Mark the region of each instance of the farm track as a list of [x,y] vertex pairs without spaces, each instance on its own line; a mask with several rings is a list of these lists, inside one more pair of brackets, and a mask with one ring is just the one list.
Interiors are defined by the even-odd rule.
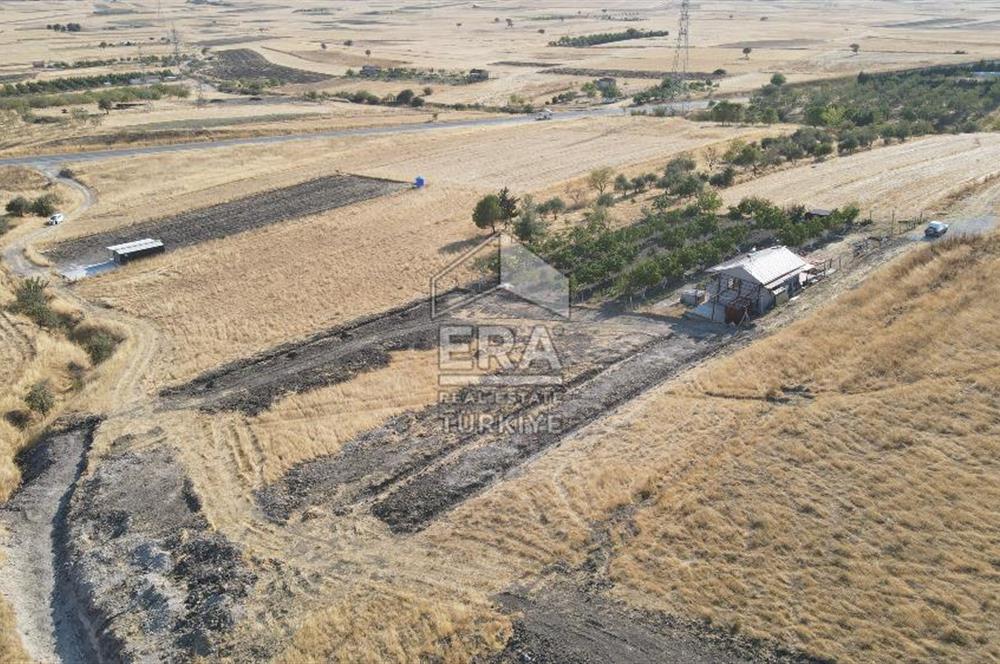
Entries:
[[168,251],[252,230],[273,224],[300,218],[386,195],[407,188],[406,184],[386,180],[348,175],[335,175],[320,178],[289,187],[264,192],[170,217],[146,221],[123,228],[64,241],[53,246],[44,253],[57,263],[67,265],[84,265],[106,261],[107,246],[145,238],[161,239]]

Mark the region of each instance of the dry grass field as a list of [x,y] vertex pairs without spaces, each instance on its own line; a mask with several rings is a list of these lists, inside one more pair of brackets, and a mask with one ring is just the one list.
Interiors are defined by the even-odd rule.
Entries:
[[743,197],[760,196],[782,205],[800,203],[817,207],[835,207],[846,201],[856,201],[867,215],[869,211],[878,219],[888,219],[895,210],[898,217],[932,216],[948,206],[954,198],[1000,175],[1000,134],[967,134],[954,136],[933,136],[858,154],[782,171],[727,189],[723,196],[727,204],[737,204]]
[[[279,555],[312,572],[307,611],[283,661],[405,661],[413,653],[454,662],[499,649],[510,626],[489,597],[524,580],[569,578],[609,586],[608,597],[627,606],[710,620],[713,625],[839,661],[991,661],[998,657],[994,615],[998,595],[991,541],[996,535],[996,444],[999,422],[993,305],[980,294],[1000,276],[1000,246],[995,237],[952,242],[910,254],[801,322],[666,385],[590,426],[503,483],[466,503],[423,532],[404,538],[392,537],[369,516],[341,517],[321,512],[282,527],[248,518],[220,495],[212,508],[217,527],[262,555]],[[191,466],[200,490],[237,492],[239,480],[223,488],[220,478],[236,464],[209,468],[211,440],[201,436]]]
[[[521,193],[551,191],[601,165],[620,166],[654,159],[664,164],[671,155],[743,136],[759,135],[760,130],[702,126],[678,120],[622,117],[613,123],[594,119],[499,128],[480,128],[404,136],[336,140],[305,146],[214,152],[195,166],[183,155],[134,158],[119,163],[80,166],[79,177],[97,190],[99,203],[76,228],[61,230],[68,235],[107,230],[145,213],[155,187],[140,174],[164,169],[174,176],[161,181],[165,199],[161,214],[289,184],[336,170],[408,181],[420,173],[428,178],[429,187],[351,206],[313,217],[171,253],[169,259],[155,259],[80,284],[80,293],[156,323],[170,339],[163,367],[166,381],[183,380],[215,365],[321,329],[425,296],[430,277],[457,257],[463,242],[477,235],[468,216],[478,196],[506,185]],[[201,168],[209,168],[210,176],[200,177]],[[198,312],[213,311],[208,319]]]
[[[464,440],[473,453],[435,458],[421,422],[441,398],[439,350],[392,348],[357,371],[331,373],[315,386],[304,369],[258,410],[207,408],[162,391],[188,382],[230,363],[273,349],[277,358],[303,360],[293,342],[427,297],[430,279],[485,236],[470,221],[476,200],[505,186],[519,196],[574,198],[591,170],[605,165],[628,176],[661,171],[673,156],[692,156],[703,166],[705,150],[794,131],[789,125],[725,126],[643,115],[581,99],[561,109],[590,108],[588,116],[539,123],[527,114],[505,124],[434,127],[434,122],[492,118],[493,114],[438,105],[505,105],[514,97],[539,105],[596,77],[548,72],[549,66],[616,71],[626,93],[656,84],[640,73],[670,71],[678,2],[481,3],[297,2],[139,0],[81,5],[0,0],[0,83],[138,71],[137,57],[180,53],[210,60],[225,49],[249,49],[289,76],[254,99],[203,85],[201,105],[187,64],[177,80],[193,94],[104,113],[88,103],[85,123],[70,105],[36,109],[33,120],[0,114],[0,153],[15,155],[198,140],[205,149],[42,163],[49,176],[27,167],[0,167],[0,200],[56,192],[68,221],[45,230],[41,218],[16,219],[0,243],[11,266],[0,266],[0,504],[22,481],[13,457],[63,415],[100,415],[72,485],[53,488],[61,513],[37,528],[39,550],[81,548],[109,570],[106,587],[146,589],[109,598],[108,630],[139,615],[186,628],[200,619],[226,627],[204,632],[206,660],[309,662],[490,662],[522,634],[525,618],[498,599],[509,592],[543,602],[568,587],[588,598],[574,610],[615,613],[626,623],[694,625],[713,639],[743,638],[832,661],[1000,661],[999,493],[1000,313],[1000,235],[953,237],[922,248],[906,237],[852,272],[837,274],[746,334],[707,344],[640,397],[631,392],[577,430],[526,453]],[[726,70],[717,93],[744,95],[781,72],[794,82],[999,56],[1000,8],[969,0],[942,5],[885,0],[827,2],[713,0],[693,7],[691,70]],[[720,191],[726,205],[750,196],[831,209],[855,202],[878,219],[941,214],[960,223],[1000,213],[1000,134],[936,135],[769,173]],[[18,281],[9,268],[36,274],[46,248],[95,234],[127,234],[139,224],[341,174],[429,183],[320,212],[185,246],[72,284],[48,270],[53,309],[107,328],[122,341],[112,356],[97,366],[66,330],[46,330],[8,309]],[[437,468],[467,467],[481,482],[404,535],[375,509]],[[114,547],[146,537],[140,519],[98,503],[128,490],[108,467],[136,470],[144,455],[160,455],[148,487],[178,489],[139,499],[190,510],[124,556]],[[377,449],[392,463],[333,467],[330,493],[278,517],[267,508],[267,491],[286,480],[293,491],[320,491],[322,478],[294,472],[305,464],[381,441],[386,428],[406,444]],[[603,376],[602,347],[653,348],[653,327],[682,344],[696,336],[678,321],[637,315],[626,328],[604,327],[580,339],[580,376]],[[24,660],[16,625],[52,623],[52,586],[34,598],[3,592],[23,619],[0,600],[0,661]],[[469,84],[344,77],[365,64],[454,72],[487,67],[491,80]],[[380,95],[431,86],[427,108],[365,106],[305,95],[366,89]],[[397,125],[408,130],[262,145],[210,146],[212,139]],[[670,30],[672,35],[575,49],[547,46],[551,39],[627,29]],[[56,398],[52,410],[19,428],[6,414],[22,411],[29,388],[46,381]],[[652,201],[652,192],[614,206],[611,224],[633,222]],[[146,627],[123,632],[138,643],[175,634]],[[94,520],[61,539],[73,519],[93,507]],[[353,328],[328,333],[345,347],[360,341]],[[560,229],[581,221],[584,205],[553,222]],[[93,67],[51,67],[96,58],[122,60]],[[233,592],[231,567],[253,579]],[[352,472],[375,481],[355,496]],[[79,33],[45,29],[55,23],[80,22]],[[79,181],[48,182],[62,165]],[[490,467],[488,453],[524,457]],[[40,652],[37,635],[23,633],[27,653]],[[849,253],[855,234],[824,251]],[[278,373],[278,363],[248,363]]]
[[[447,2],[408,6],[388,1],[361,5],[308,2],[287,6],[237,2],[227,5],[138,0],[122,5],[97,7],[88,11],[68,6],[51,8],[13,1],[2,3],[7,29],[0,33],[1,74],[13,81],[155,69],[161,64],[138,65],[139,57],[169,57],[176,49],[181,54],[210,59],[218,51],[249,48],[273,64],[331,78],[316,83],[288,84],[273,89],[287,98],[286,104],[265,105],[248,117],[234,96],[208,88],[204,98],[221,102],[198,108],[196,94],[185,100],[166,99],[104,117],[93,104],[84,106],[92,117],[84,123],[71,119],[66,107],[38,111],[56,124],[1,123],[0,149],[31,150],[46,145],[72,146],[75,138],[86,138],[83,145],[119,140],[116,135],[132,131],[131,142],[180,140],[207,131],[218,136],[297,131],[430,117],[430,113],[398,109],[346,108],[341,104],[302,105],[294,100],[307,91],[354,91],[365,89],[380,95],[425,87],[427,81],[382,82],[343,78],[348,69],[358,70],[364,64],[457,72],[480,66],[491,70],[491,80],[466,86],[431,81],[431,103],[505,105],[513,95],[543,106],[558,93],[575,90],[594,77],[547,73],[543,63],[580,69],[669,72],[677,20],[675,5],[586,3],[511,7],[499,2],[462,6]],[[831,29],[827,4],[816,1],[788,3],[719,1],[700,5],[695,11],[690,69],[698,72],[728,71],[718,91],[742,94],[764,85],[774,71],[784,72],[792,82],[854,73],[966,61],[1000,54],[993,32],[1000,10],[967,0],[940,10],[889,0],[873,2],[840,1],[836,29]],[[548,43],[561,37],[629,29],[672,31],[669,37],[633,40],[586,48],[550,47]],[[58,69],[34,67],[34,63],[74,62],[116,60],[97,67]],[[620,76],[626,94],[648,87],[650,79]],[[80,22],[82,31],[74,33],[46,30],[51,23]],[[856,55],[848,47],[855,42],[861,47]]]

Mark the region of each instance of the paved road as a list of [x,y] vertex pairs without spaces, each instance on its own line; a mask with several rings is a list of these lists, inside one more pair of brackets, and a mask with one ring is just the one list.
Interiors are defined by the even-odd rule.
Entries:
[[[536,121],[534,115],[517,114],[508,116],[439,122],[345,129],[317,132],[190,142],[165,145],[145,146],[116,149],[45,154],[0,158],[0,166],[13,165],[51,167],[64,162],[80,162],[196,150],[208,150],[227,147],[282,144],[291,142],[355,136],[371,136],[405,134],[461,128],[528,124]],[[633,109],[612,106],[606,106],[601,108],[554,113],[551,122],[566,121],[592,117],[623,117]],[[690,101],[687,109],[692,110],[707,107],[707,101]],[[663,106],[679,109],[683,103]]]

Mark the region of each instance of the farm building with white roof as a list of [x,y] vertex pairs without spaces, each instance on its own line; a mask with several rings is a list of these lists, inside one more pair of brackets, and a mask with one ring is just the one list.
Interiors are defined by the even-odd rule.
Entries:
[[782,245],[749,253],[711,268],[707,271],[712,277],[707,300],[694,311],[695,315],[718,322],[739,324],[756,315],[762,314],[796,294],[813,276],[815,268],[801,257]]

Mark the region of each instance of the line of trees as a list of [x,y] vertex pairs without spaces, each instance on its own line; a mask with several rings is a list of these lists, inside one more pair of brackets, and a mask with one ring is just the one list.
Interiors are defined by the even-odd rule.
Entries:
[[166,97],[186,98],[190,93],[189,89],[182,85],[173,85],[158,84],[146,87],[137,87],[131,86],[84,92],[41,95],[26,95],[14,97],[0,97],[0,110],[16,111],[23,119],[30,119],[32,109],[92,104],[102,105],[112,107],[116,104],[137,101],[156,100]]
[[852,78],[792,85],[774,79],[753,96],[747,106],[740,108],[742,115],[737,121],[758,122],[795,122],[838,130],[866,127],[872,128],[879,134],[901,132],[910,135],[979,130],[983,120],[1000,109],[1000,79],[974,79],[972,72],[1000,69],[1000,62],[984,61],[976,64],[877,74],[862,73]]
[[[566,206],[557,198],[537,205],[529,196],[519,199],[506,188],[478,201],[472,219],[480,229],[509,229],[537,254],[568,277],[573,290],[598,288],[613,296],[631,296],[653,287],[681,281],[693,272],[713,265],[743,250],[752,231],[762,231],[758,236],[771,237],[788,246],[800,246],[832,232],[847,229],[857,222],[860,212],[856,205],[836,210],[827,216],[810,216],[802,205],[784,209],[764,199],[748,198],[721,214],[722,200],[715,190],[701,186],[688,204],[680,208],[654,205],[654,209],[644,209],[642,218],[636,223],[618,228],[611,228],[607,207],[598,204],[586,212],[582,223],[560,232],[550,232],[544,218],[554,204],[561,212]],[[676,183],[695,176],[693,161],[680,157],[666,166],[664,179]],[[598,191],[609,186],[607,174],[595,170],[591,175],[592,184]]]
[[0,97],[10,97],[34,94],[58,93],[93,89],[111,85],[127,85],[132,79],[148,77],[165,77],[174,75],[170,70],[120,73],[112,73],[92,76],[72,77],[67,77],[45,80],[28,81],[13,83],[8,83],[0,86]]
[[563,36],[558,40],[549,42],[549,46],[560,47],[585,47],[635,39],[669,36],[669,31],[644,31],[633,28],[620,32],[600,33],[576,36]]
[[24,217],[30,215],[42,217],[48,217],[54,214],[59,203],[59,197],[51,193],[40,196],[32,201],[23,196],[18,196],[10,200],[6,205],[5,209],[8,215],[18,217]]

